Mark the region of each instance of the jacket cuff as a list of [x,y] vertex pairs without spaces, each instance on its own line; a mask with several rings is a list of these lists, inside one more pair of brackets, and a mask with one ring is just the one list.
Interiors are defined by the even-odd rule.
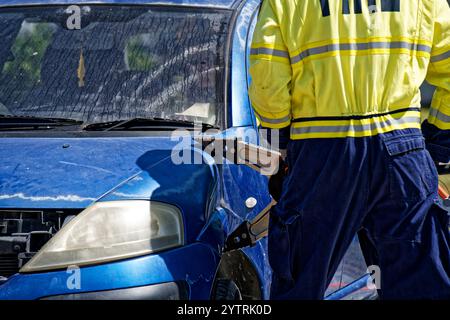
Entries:
[[432,158],[435,162],[448,163],[450,162],[450,148],[443,146],[431,143],[426,143],[426,147],[430,154]]
[[450,130],[443,130],[438,128],[434,125],[425,120],[422,124],[422,131],[425,138],[426,143],[426,147],[434,161],[437,162],[447,163],[450,162]]

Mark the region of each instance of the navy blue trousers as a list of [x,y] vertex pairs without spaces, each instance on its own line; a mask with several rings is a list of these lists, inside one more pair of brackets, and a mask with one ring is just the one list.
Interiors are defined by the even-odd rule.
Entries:
[[354,236],[359,233],[362,250],[367,263],[380,267],[380,288],[378,292],[381,299],[450,299],[450,244],[449,221],[447,213],[436,204],[438,183],[436,168],[425,145],[421,130],[408,129],[371,137],[299,140],[291,141],[288,146],[288,175],[284,182],[281,199],[271,214],[268,241],[269,259],[273,272],[271,291],[271,299],[323,299],[325,291]]

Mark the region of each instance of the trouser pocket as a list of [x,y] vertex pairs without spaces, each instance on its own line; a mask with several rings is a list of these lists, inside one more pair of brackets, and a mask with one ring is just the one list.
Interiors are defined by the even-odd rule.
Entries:
[[429,153],[425,148],[425,142],[422,134],[411,134],[407,135],[402,135],[391,137],[383,141],[385,145],[388,155],[389,185],[390,197],[396,200],[401,200],[409,202],[423,200],[432,193],[437,191],[438,182],[436,169]]
[[288,228],[288,225],[284,223],[281,219],[273,214],[271,214],[269,222],[268,249],[269,262],[272,269],[277,278],[282,279],[285,281],[289,281],[292,280],[291,266],[290,255],[290,240]]

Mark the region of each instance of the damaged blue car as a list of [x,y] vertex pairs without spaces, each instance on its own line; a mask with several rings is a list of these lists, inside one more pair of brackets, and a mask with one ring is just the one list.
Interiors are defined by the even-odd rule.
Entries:
[[[228,300],[269,298],[271,270],[267,258],[266,238],[262,237],[251,246],[231,251],[225,249],[226,242],[238,227],[258,216],[272,201],[267,188],[267,178],[248,166],[226,162],[219,164],[206,152],[193,146],[188,156],[199,161],[178,163],[174,151],[184,137],[215,130],[217,137],[245,140],[249,145],[261,146],[257,123],[248,100],[248,58],[250,43],[260,4],[260,0],[100,0],[5,0],[0,3],[0,254],[0,299],[211,299]],[[375,291],[367,289],[366,267],[356,239],[339,267],[327,293],[329,299],[374,297]]]

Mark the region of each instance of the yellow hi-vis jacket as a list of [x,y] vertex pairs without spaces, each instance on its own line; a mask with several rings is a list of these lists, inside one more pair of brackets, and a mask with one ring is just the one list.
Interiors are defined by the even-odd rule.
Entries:
[[249,93],[255,113],[262,126],[269,128],[283,128],[291,126],[291,139],[346,137],[364,137],[399,129],[420,128],[420,86],[425,78],[437,88],[433,100],[428,122],[441,129],[450,129],[450,11],[447,0],[263,0],[252,44],[250,70],[252,81]]

